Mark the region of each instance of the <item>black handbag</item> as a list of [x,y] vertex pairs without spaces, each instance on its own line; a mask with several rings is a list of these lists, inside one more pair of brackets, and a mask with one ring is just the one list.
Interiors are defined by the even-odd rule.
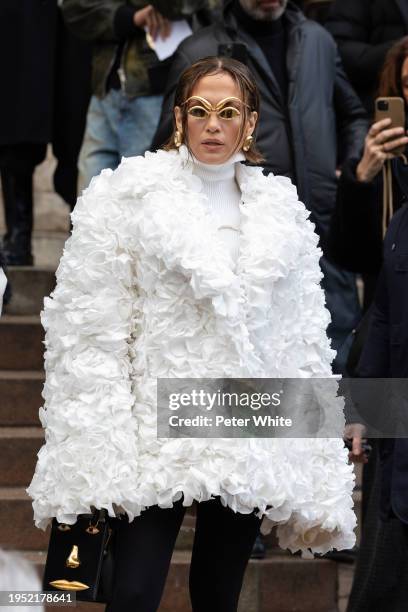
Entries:
[[80,514],[75,524],[68,525],[53,519],[43,580],[43,590],[75,591],[77,600],[93,602],[107,603],[111,600],[113,587],[115,523],[116,519],[111,519],[105,509],[97,510],[92,514]]

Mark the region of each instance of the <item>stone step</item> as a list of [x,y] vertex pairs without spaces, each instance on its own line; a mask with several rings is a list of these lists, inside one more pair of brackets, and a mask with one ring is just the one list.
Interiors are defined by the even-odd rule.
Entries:
[[[271,555],[263,560],[251,560],[247,568],[240,599],[239,612],[337,612],[337,564],[324,560],[303,560],[298,557],[281,553]],[[186,551],[174,551],[159,612],[191,612],[191,607],[188,590],[188,579],[191,554]],[[45,553],[22,552],[23,556],[35,566],[42,581],[45,562]],[[94,604],[79,602],[75,608],[76,612],[103,612],[106,604]],[[47,607],[47,612],[55,611],[55,607]]]
[[29,370],[42,371],[43,367],[43,346],[44,332],[40,322],[40,317],[32,315],[23,316],[5,315],[0,318],[0,371],[4,370],[25,371]]
[[44,442],[44,430],[40,427],[2,427],[0,430],[0,487],[14,486],[28,486],[34,472],[37,458],[37,454]]
[[55,271],[57,268],[62,255],[64,246],[69,233],[65,232],[36,231],[33,233],[32,244],[32,248],[35,266],[49,269]]
[[352,586],[354,576],[355,568],[355,564],[338,563],[338,612],[347,612],[348,602]]
[[44,381],[44,372],[31,371],[0,371],[0,426],[39,426],[40,422],[38,416],[39,407],[43,404],[41,394]]
[[0,546],[5,549],[32,550],[47,550],[50,529],[49,526],[45,532],[35,527],[33,520],[32,500],[28,496],[23,487],[0,487]]
[[5,307],[4,312],[11,315],[39,315],[43,307],[44,296],[49,296],[55,286],[55,276],[54,271],[46,268],[32,267],[10,267],[8,270],[8,275],[12,288],[12,298],[9,304]]

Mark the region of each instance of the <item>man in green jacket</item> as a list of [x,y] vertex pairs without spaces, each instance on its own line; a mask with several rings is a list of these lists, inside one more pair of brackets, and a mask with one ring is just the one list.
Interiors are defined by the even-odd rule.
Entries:
[[93,42],[92,96],[87,117],[87,124],[79,160],[80,189],[87,187],[91,179],[105,168],[116,168],[122,157],[143,154],[149,147],[159,119],[165,82],[171,58],[160,63],[152,48],[157,37],[166,38],[170,33],[172,20],[187,19],[193,31],[212,22],[213,15],[210,8],[211,0],[152,0],[148,2],[141,0],[63,0],[62,7],[64,18],[69,28],[80,38]]

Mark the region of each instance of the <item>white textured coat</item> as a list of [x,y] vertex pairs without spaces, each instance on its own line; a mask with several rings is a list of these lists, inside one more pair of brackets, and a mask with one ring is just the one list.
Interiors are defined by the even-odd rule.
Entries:
[[[264,518],[263,530],[277,523],[280,546],[293,550],[324,552],[333,547],[346,549],[354,544],[355,517],[351,497],[354,479],[341,438],[297,439],[156,439],[156,377],[330,377],[333,355],[326,333],[329,318],[320,284],[319,251],[314,227],[289,178],[262,175],[261,169],[238,165],[237,177],[242,193],[240,251],[236,271],[221,244],[201,190],[201,184],[183,147],[180,152],[163,152],[124,159],[116,171],[104,170],[83,194],[72,215],[74,227],[57,271],[57,287],[50,298],[46,298],[42,319],[46,334],[44,405],[40,410],[40,420],[46,431],[46,444],[41,448],[33,480],[27,490],[33,501],[35,525],[44,530],[53,516],[63,523],[75,523],[77,513],[91,512],[91,506],[108,508],[110,515],[126,510],[131,520],[151,504],[168,507],[184,493],[184,505],[218,496],[235,511],[249,514],[255,507]],[[335,419],[341,428],[343,413],[336,407]]]
[[3,303],[3,299],[7,284],[7,279],[5,274],[2,268],[0,266],[0,315],[1,315]]

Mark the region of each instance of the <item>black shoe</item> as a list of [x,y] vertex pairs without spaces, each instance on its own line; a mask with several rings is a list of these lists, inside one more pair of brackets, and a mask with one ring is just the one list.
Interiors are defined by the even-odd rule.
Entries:
[[351,549],[343,550],[340,551],[336,550],[331,551],[318,558],[321,558],[331,560],[339,563],[343,563],[352,564],[356,561],[359,550],[359,546],[356,546]]
[[31,239],[33,223],[33,204],[32,181],[32,173],[28,172],[18,172],[3,168],[1,170],[1,177],[7,232],[3,239],[4,255],[6,265],[11,266],[16,266],[33,265],[33,258],[31,250]]
[[258,535],[255,541],[250,558],[253,559],[264,559],[265,557],[266,552],[266,548],[264,544],[260,535]]

